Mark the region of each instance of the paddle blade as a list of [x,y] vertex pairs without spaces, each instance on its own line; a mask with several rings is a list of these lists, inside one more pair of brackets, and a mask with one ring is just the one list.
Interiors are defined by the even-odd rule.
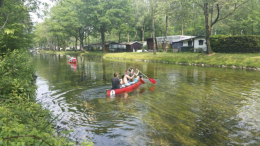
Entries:
[[150,78],[149,77],[150,82],[154,84],[157,82],[153,79],[151,78]]
[[140,81],[142,84],[146,84],[145,83],[140,77]]

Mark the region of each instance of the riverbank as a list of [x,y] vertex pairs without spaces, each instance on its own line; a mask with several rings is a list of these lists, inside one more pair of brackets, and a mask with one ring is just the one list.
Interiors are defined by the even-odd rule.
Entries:
[[[37,78],[31,58],[27,52],[23,51],[16,51],[8,52],[4,58],[0,58],[0,72],[1,76],[0,85],[0,132],[0,145],[58,145],[71,146],[77,144],[71,140],[67,139],[65,134],[57,134],[53,126],[53,121],[55,121],[57,117],[53,117],[51,112],[45,109],[43,109],[41,105],[36,103],[35,92],[37,88],[35,84]],[[93,142],[85,142],[81,145],[93,145]],[[61,132],[67,132],[66,130]]]
[[[83,52],[77,51],[79,52],[73,52],[75,54],[96,57],[100,57],[108,59],[129,60],[139,61],[152,62],[164,63],[173,64],[187,65],[204,66],[209,66],[227,68],[231,68],[235,69],[237,68],[244,69],[259,70],[260,72],[260,55],[259,53],[251,54],[232,54],[216,53],[212,55],[209,55],[201,53],[175,53],[167,52],[169,53],[161,52],[157,52],[156,56],[153,53],[149,52],[138,53],[134,52],[113,53],[91,52]],[[59,54],[64,51],[57,52],[51,51],[45,52],[44,50],[44,53],[52,53]],[[73,53],[71,51],[67,51],[63,54],[71,54]]]
[[151,53],[108,53],[103,55],[103,58],[118,59],[123,59],[139,61],[151,62],[155,62],[173,64],[187,65],[202,66],[209,66],[227,68],[231,68],[235,69],[237,68],[246,69],[259,70],[260,72],[260,54],[226,54],[218,53],[211,55],[204,54],[200,53],[166,53],[158,52],[155,56]]

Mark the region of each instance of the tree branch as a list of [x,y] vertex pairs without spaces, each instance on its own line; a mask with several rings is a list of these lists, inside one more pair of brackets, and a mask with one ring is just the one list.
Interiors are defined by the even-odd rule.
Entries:
[[244,2],[234,8],[234,10],[230,12],[230,13],[225,16],[221,18],[220,17],[218,21],[220,21],[227,18],[227,17],[231,15],[241,6],[249,1],[250,0],[245,0]]
[[24,136],[14,136],[3,138],[3,140],[6,140],[16,138],[28,137],[32,137],[36,139],[41,140],[50,146],[52,146],[50,144],[43,139],[34,135],[26,135]]
[[218,21],[220,21],[219,18],[219,4],[217,4],[217,16],[213,23],[212,22],[211,27]]
[[193,2],[196,4],[203,9],[205,9],[203,8],[205,7],[197,2]]
[[[5,16],[7,17],[3,25],[0,29],[0,34],[2,30],[5,26],[8,20],[9,16],[10,15]],[[5,14],[4,13],[4,15],[5,15]]]

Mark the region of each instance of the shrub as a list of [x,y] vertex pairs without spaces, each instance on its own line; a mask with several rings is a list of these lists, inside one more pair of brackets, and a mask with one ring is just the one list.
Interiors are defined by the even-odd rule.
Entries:
[[204,52],[202,48],[195,48],[195,50],[194,48],[195,52],[199,53],[203,53]]
[[210,39],[211,43],[211,47],[214,52],[219,53],[256,53],[260,52],[260,36],[212,36]]
[[164,52],[164,50],[163,49],[159,49],[158,52]]
[[[43,109],[41,105],[36,104],[35,97],[35,91],[36,87],[35,84],[34,69],[29,55],[24,51],[19,51],[15,50],[12,52],[8,52],[5,56],[0,59],[0,75],[1,73],[0,85],[0,146],[5,145],[50,145],[61,146],[66,145],[76,145],[67,139],[55,135],[55,131],[53,128],[52,123],[55,118],[53,118],[49,111]],[[84,143],[84,145],[92,145],[92,143]]]
[[144,50],[147,50],[147,46],[145,45],[143,46],[142,47],[142,52],[144,52]]

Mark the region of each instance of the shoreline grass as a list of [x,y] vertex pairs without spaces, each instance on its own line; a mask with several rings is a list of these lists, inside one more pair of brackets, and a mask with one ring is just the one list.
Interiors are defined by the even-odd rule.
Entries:
[[[260,70],[260,55],[259,53],[245,54],[234,54],[220,53],[216,53],[212,55],[209,55],[201,53],[175,53],[167,52],[169,53],[162,52],[158,52],[154,55],[153,53],[149,52],[145,52],[141,53],[133,52],[112,53],[92,52],[85,52],[81,51],[75,52],[67,51],[63,54],[76,54],[84,56],[98,56],[103,58],[112,59],[121,59],[139,61],[156,62],[174,64],[182,64],[195,65],[208,66],[229,67],[234,68],[251,69]],[[60,54],[60,52],[65,52],[63,51],[44,51],[44,53],[56,54]]]

